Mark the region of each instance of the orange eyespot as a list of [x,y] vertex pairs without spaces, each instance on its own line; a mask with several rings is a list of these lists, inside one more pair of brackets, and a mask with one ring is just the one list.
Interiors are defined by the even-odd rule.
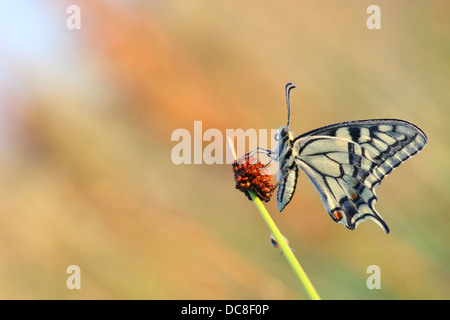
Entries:
[[333,217],[337,220],[338,220],[338,221],[342,219],[343,215],[344,214],[340,211],[336,211],[333,213]]

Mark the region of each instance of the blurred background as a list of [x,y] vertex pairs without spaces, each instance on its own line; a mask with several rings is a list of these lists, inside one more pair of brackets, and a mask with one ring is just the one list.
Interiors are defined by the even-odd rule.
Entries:
[[[388,236],[373,222],[364,222],[354,232],[330,220],[311,182],[302,173],[292,203],[280,214],[273,199],[266,206],[323,299],[450,299],[449,211],[450,152],[448,127],[450,108],[450,3],[446,1],[263,1],[61,1],[40,2],[20,0],[2,2],[0,14],[0,299],[303,299],[308,298],[281,253],[270,245],[270,234],[254,205],[235,189],[231,165],[222,164],[174,165],[170,153],[177,142],[171,141],[171,133],[179,127],[193,132],[194,121],[201,119],[204,131],[210,128],[225,129],[276,129],[286,122],[284,84],[290,80],[298,86],[292,95],[291,129],[298,134],[329,124],[350,120],[377,118],[399,118],[415,123],[429,135],[427,147],[388,177],[377,191],[377,209],[392,230]],[[381,7],[381,30],[368,30],[366,8],[373,3]],[[73,3],[81,8],[81,30],[68,30],[66,8]],[[68,290],[66,268],[73,263],[81,268],[81,290]],[[367,266],[378,265],[381,271],[381,290],[367,289]]]

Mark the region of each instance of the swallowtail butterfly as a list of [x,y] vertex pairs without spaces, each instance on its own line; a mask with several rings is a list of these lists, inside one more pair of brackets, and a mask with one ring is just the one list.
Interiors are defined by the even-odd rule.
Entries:
[[392,170],[424,148],[427,138],[424,132],[413,124],[403,120],[387,119],[382,119],[351,121],[334,124],[319,128],[295,137],[289,128],[290,116],[290,91],[296,87],[291,83],[287,83],[285,88],[288,115],[287,124],[281,127],[275,137],[277,144],[273,151],[258,147],[255,151],[268,155],[273,160],[277,161],[279,166],[278,175],[277,205],[280,212],[288,205],[291,200],[296,188],[299,169],[303,170],[315,186],[328,213],[335,222],[342,223],[349,229],[354,230],[363,220],[370,219],[375,222],[388,234],[389,228],[383,219],[374,208],[377,198],[374,191]]

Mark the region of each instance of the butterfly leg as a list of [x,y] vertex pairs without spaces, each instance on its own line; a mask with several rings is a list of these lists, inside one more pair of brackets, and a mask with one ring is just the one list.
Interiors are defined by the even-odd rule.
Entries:
[[275,160],[275,158],[274,154],[272,150],[263,148],[262,147],[258,147],[250,151],[244,155],[238,158],[236,161],[239,162],[244,159],[249,158],[257,154],[261,153],[262,155],[257,158],[253,163],[254,164],[259,162],[264,156],[268,156],[270,160],[264,167],[266,168],[269,163],[273,160]]
[[276,190],[279,185],[279,181],[278,184],[277,182],[273,189],[272,193]]
[[270,163],[271,163],[273,159],[270,159],[268,163],[264,165],[264,168],[267,168]]
[[271,156],[272,154],[272,150],[261,147],[258,146],[258,147],[252,150],[251,150],[247,153],[241,157],[239,159],[249,157],[259,153],[264,153],[262,154],[267,155],[272,158]]

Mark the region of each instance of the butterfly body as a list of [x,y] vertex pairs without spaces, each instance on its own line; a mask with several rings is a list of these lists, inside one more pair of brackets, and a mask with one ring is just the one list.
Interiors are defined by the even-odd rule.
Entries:
[[342,223],[349,229],[353,230],[362,221],[370,219],[377,223],[388,234],[389,229],[386,223],[376,211],[374,207],[376,200],[375,189],[379,186],[384,177],[401,164],[422,149],[426,145],[427,138],[423,131],[413,124],[406,121],[393,119],[379,119],[343,122],[316,129],[296,137],[289,129],[290,110],[289,95],[291,89],[296,88],[289,82],[286,88],[286,96],[288,108],[288,124],[279,128],[276,138],[278,142],[274,151],[269,151],[269,156],[279,164],[278,179],[277,205],[280,212],[287,206],[295,192],[299,170],[304,171],[316,188],[329,215],[336,222]]

